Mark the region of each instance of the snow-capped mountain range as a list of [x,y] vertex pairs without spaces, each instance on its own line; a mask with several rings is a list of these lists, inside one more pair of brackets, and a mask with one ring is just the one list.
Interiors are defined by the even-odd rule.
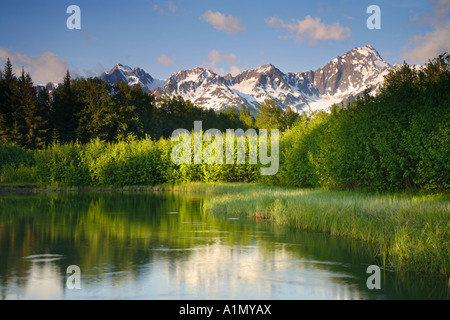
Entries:
[[374,90],[380,86],[388,72],[399,67],[398,65],[392,66],[382,59],[378,52],[370,45],[362,47],[357,47],[341,56],[337,57],[323,67],[313,71],[284,73],[274,66],[270,64],[246,71],[234,76],[230,74],[222,76],[208,69],[199,67],[174,73],[166,80],[155,79],[140,68],[131,69],[118,63],[111,71],[103,73],[100,78],[112,85],[121,80],[131,85],[137,84],[142,87],[145,91],[152,92],[157,98],[162,97],[181,96],[198,106],[219,110],[229,107],[234,106],[240,109],[249,108],[254,112],[265,99],[271,98],[277,101],[284,110],[289,106],[299,111],[326,109],[335,103],[352,100],[368,88]]

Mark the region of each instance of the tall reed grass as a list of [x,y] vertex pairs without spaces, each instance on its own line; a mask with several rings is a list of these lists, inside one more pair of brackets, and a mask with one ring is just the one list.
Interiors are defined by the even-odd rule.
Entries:
[[249,186],[244,190],[238,185],[235,193],[231,190],[233,186],[229,185],[224,187],[216,186],[209,189],[226,189],[228,193],[212,197],[205,202],[204,207],[211,212],[220,212],[232,214],[242,214],[260,219],[271,219],[276,223],[304,230],[329,233],[332,235],[349,237],[367,242],[371,244],[384,267],[404,271],[414,271],[428,273],[439,273],[448,276],[450,271],[450,241],[449,237],[450,221],[450,204],[448,196],[416,195],[397,194],[393,195],[371,194],[352,191],[296,190],[263,187],[255,185]]

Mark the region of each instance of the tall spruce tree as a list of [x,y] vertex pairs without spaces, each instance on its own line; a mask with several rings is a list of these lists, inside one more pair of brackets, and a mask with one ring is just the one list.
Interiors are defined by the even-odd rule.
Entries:
[[11,141],[14,129],[14,119],[13,112],[17,104],[18,90],[18,80],[13,71],[12,65],[10,59],[8,58],[1,78],[0,85],[0,140],[4,142]]
[[66,75],[64,79],[63,84],[56,89],[53,94],[52,117],[52,124],[56,135],[59,141],[64,142],[68,142],[75,141],[76,137],[76,131],[78,124],[79,105],[76,100],[76,96],[72,87],[72,82],[69,70],[67,70]]
[[52,104],[49,92],[45,87],[38,92],[37,101],[37,109],[39,110],[39,114],[42,116],[43,124],[42,131],[44,138],[44,143],[51,143],[52,141],[53,128],[51,126],[51,110]]
[[25,73],[22,68],[22,73],[19,79],[19,89],[18,106],[17,110],[19,114],[17,118],[20,122],[21,138],[23,146],[31,149],[42,148],[45,142],[46,126],[46,120],[43,111],[39,109],[39,106],[36,92],[30,75]]
[[5,97],[4,80],[3,73],[1,69],[0,72],[0,142],[4,141],[3,140],[2,132],[4,123],[3,125],[6,110],[3,109],[5,109],[4,104]]
[[74,81],[73,86],[74,90],[83,97],[81,99],[82,106],[79,117],[79,125],[77,129],[77,138],[82,142],[87,142],[94,138],[99,138],[106,141],[114,141],[116,132],[115,129],[116,114],[113,109],[112,96],[110,92],[110,87],[105,81],[95,78],[91,78],[87,79],[78,79]]

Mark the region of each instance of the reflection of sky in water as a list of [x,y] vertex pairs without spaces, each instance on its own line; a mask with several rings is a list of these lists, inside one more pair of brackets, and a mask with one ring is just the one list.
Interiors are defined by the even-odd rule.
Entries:
[[[297,260],[281,248],[273,252],[271,257],[260,251],[258,246],[246,246],[232,247],[216,244],[201,247],[181,263],[172,263],[162,260],[156,266],[158,272],[149,276],[148,281],[156,284],[160,295],[169,295],[175,292],[181,295],[177,298],[183,299],[182,293],[186,294],[187,298],[212,299],[359,299],[360,294],[350,286],[343,285],[335,280],[345,276],[328,271],[314,268],[315,262]],[[183,287],[181,293],[177,288],[177,283]],[[163,277],[154,276],[157,274],[165,275]]]
[[[4,297],[6,299],[47,300],[60,299],[63,291],[61,279],[61,271],[59,267],[52,262],[59,258],[46,258],[44,254],[43,257],[39,256],[29,259],[30,265],[26,279],[21,279],[17,277],[10,277],[8,285],[9,289]],[[19,286],[18,282],[26,282],[23,286]]]
[[[64,271],[56,265],[56,259],[62,259],[57,256],[36,256],[28,259],[30,264],[29,272],[24,285],[19,289],[14,285],[16,293],[9,293],[4,297],[8,299],[213,299],[342,299],[359,299],[364,298],[353,283],[345,284],[347,275],[327,270],[327,266],[334,263],[299,259],[286,250],[284,245],[277,245],[272,252],[261,251],[256,240],[254,245],[236,246],[223,245],[218,242],[214,244],[184,249],[157,248],[151,252],[156,255],[151,263],[140,266],[131,266],[139,269],[137,278],[130,270],[112,271],[112,267],[105,265],[94,270],[81,270],[81,290],[70,290],[65,288],[67,276]],[[192,253],[176,260],[168,258],[167,254],[188,250]],[[316,266],[322,264],[322,269]]]

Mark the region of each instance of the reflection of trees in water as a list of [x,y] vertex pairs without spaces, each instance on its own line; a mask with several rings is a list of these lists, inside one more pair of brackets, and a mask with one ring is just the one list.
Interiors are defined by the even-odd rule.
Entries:
[[35,195],[10,195],[0,198],[0,277],[1,285],[6,287],[13,276],[18,287],[24,287],[31,269],[35,264],[31,261],[23,258],[33,254],[52,253],[62,254],[65,258],[51,263],[61,270],[60,277],[64,280],[66,267],[73,264],[77,265],[87,272],[100,274],[106,272],[115,273],[114,277],[121,277],[120,270],[128,270],[127,277],[131,275],[137,277],[140,269],[135,266],[150,265],[154,258],[167,260],[175,263],[190,254],[190,250],[168,251],[162,257],[161,252],[150,250],[157,248],[188,248],[211,243],[210,236],[224,225],[209,217],[206,225],[201,208],[201,200],[193,196],[176,196],[172,194],[132,193],[125,194],[107,193],[56,193]]
[[[323,272],[336,286],[336,294],[345,297],[351,297],[350,292],[343,292],[337,287],[344,285],[356,286],[359,291],[368,293],[365,287],[366,269],[369,264],[374,264],[372,251],[362,242],[333,237],[319,233],[308,233],[242,218],[231,220],[220,214],[205,213],[202,209],[202,202],[209,200],[193,194],[151,193],[55,193],[34,195],[10,195],[0,198],[0,286],[5,287],[27,288],[32,292],[37,287],[31,285],[31,280],[39,277],[50,282],[41,282],[43,286],[52,286],[58,292],[65,292],[66,270],[69,265],[77,265],[81,268],[84,281],[103,281],[119,284],[129,281],[138,281],[150,273],[163,273],[170,279],[199,290],[226,284],[230,294],[235,293],[239,297],[240,290],[239,283],[248,283],[267,293],[285,280],[277,276],[292,268],[309,272]],[[412,291],[411,286],[419,285],[421,281],[403,281],[386,276],[389,281],[397,281],[396,288],[401,291]],[[23,258],[44,253],[62,255],[61,259],[41,262]],[[298,279],[298,287],[307,284],[310,279]],[[59,280],[59,285],[54,284],[53,279]],[[341,277],[345,273],[352,277]],[[263,279],[265,275],[274,279]]]

